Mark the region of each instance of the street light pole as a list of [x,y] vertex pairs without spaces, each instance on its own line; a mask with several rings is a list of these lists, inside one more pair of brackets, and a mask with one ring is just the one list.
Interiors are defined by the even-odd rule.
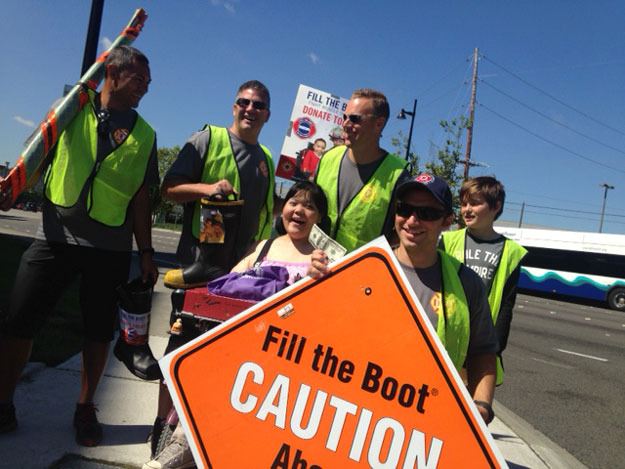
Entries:
[[604,187],[604,194],[602,208],[600,220],[599,231],[601,234],[603,225],[607,196],[607,191],[610,189],[614,189],[615,187],[606,183],[603,183],[600,187]]
[[85,74],[86,72],[96,60],[97,48],[99,37],[104,0],[92,0],[88,31],[86,39],[82,67],[81,76]]
[[397,117],[399,119],[406,119],[406,115],[411,116],[411,120],[408,140],[407,144],[405,158],[407,162],[408,160],[410,165],[409,169],[410,173],[412,169],[412,162],[409,161],[410,154],[412,135],[413,133],[414,121],[416,113],[417,99],[415,99],[413,104],[413,108],[412,112],[401,109]]

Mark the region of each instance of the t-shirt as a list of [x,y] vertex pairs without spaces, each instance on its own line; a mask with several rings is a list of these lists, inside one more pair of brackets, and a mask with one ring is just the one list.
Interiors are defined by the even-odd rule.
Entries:
[[[260,215],[265,203],[270,180],[264,151],[259,144],[248,144],[229,131],[228,132],[240,178],[240,189],[239,198],[245,201],[242,211],[241,221],[237,235],[235,247],[235,261],[238,262],[246,253],[249,248],[258,229]],[[204,168],[204,160],[210,141],[210,128],[208,127],[191,136],[180,152],[164,178],[165,181],[172,179],[188,183],[200,182]],[[192,234],[192,225],[195,201],[188,203],[184,204],[183,223],[183,229],[177,251],[178,261],[183,265],[189,265],[197,260],[198,250],[198,241]]]
[[[356,164],[345,153],[340,164],[338,187],[338,213],[342,213],[369,180],[382,162],[383,157],[371,163],[363,164]],[[394,228],[394,206],[392,203],[387,212],[383,227],[382,233],[391,240]],[[393,191],[392,200],[394,200],[395,189],[401,184],[403,180],[410,178],[408,171],[404,170],[393,188],[388,188]]]
[[499,264],[505,240],[503,236],[498,237],[492,240],[482,240],[473,236],[467,231],[467,235],[465,239],[465,259],[464,264],[475,272],[481,278],[487,292],[489,292],[494,276],[496,270]]
[[[87,199],[92,185],[88,182],[83,188],[75,205],[68,208],[58,207],[44,197],[42,209],[42,220],[35,237],[53,242],[91,247],[106,250],[127,252],[132,250],[132,242],[134,221],[132,208],[129,204],[126,220],[120,227],[110,227],[91,218],[87,212]],[[119,146],[134,127],[138,114],[135,110],[121,111],[109,109],[109,132],[105,135],[98,134],[98,139],[96,159],[102,161]],[[157,188],[159,184],[156,138],[151,152],[146,172],[145,181],[150,188]],[[97,113],[99,109],[99,95],[93,103]]]
[[[467,299],[470,317],[470,336],[467,357],[486,353],[497,353],[499,349],[497,340],[484,287],[478,276],[473,272],[464,266],[460,268],[459,275]],[[424,308],[429,320],[436,330],[438,323],[438,312],[437,305],[441,304],[442,277],[439,259],[433,266],[422,269],[415,268],[400,263],[415,294]]]

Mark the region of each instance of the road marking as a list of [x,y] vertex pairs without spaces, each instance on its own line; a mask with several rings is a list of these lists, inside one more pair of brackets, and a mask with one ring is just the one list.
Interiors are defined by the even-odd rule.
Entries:
[[584,318],[586,321],[590,321],[592,319],[590,317],[586,317]]
[[518,309],[523,309],[524,307],[524,305],[518,305],[518,307],[517,305]]
[[530,358],[533,360],[542,363],[555,366],[561,368],[567,369],[571,369],[575,368],[573,366],[557,363],[541,359],[535,358]]
[[550,311],[550,314],[554,315],[557,314],[555,311]]
[[560,349],[555,349],[555,350],[560,352],[569,354],[582,357],[591,359],[604,362],[608,362],[610,360],[603,358],[579,353],[571,351]]

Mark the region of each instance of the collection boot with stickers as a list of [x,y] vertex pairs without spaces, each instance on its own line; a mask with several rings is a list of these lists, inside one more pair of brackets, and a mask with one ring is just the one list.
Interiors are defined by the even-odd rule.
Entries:
[[158,380],[163,378],[157,361],[154,357],[148,343],[151,305],[153,285],[143,283],[140,277],[118,288],[119,298],[119,310],[120,334],[114,348],[114,354],[127,368],[134,375],[144,380]]
[[244,201],[240,200],[228,201],[218,201],[204,198],[201,202],[201,209],[199,247],[199,255],[196,262],[183,269],[175,269],[167,272],[164,279],[165,286],[175,289],[179,288],[186,289],[205,285],[208,281],[221,276],[228,272],[235,263],[234,252],[234,246],[239,225]]

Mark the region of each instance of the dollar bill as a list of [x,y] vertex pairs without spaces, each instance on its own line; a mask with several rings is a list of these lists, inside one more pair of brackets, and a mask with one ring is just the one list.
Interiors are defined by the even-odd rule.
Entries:
[[347,251],[346,249],[337,242],[331,238],[325,233],[315,224],[312,229],[309,235],[309,241],[316,249],[320,249],[324,251],[328,257],[329,261],[332,262],[342,257]]

